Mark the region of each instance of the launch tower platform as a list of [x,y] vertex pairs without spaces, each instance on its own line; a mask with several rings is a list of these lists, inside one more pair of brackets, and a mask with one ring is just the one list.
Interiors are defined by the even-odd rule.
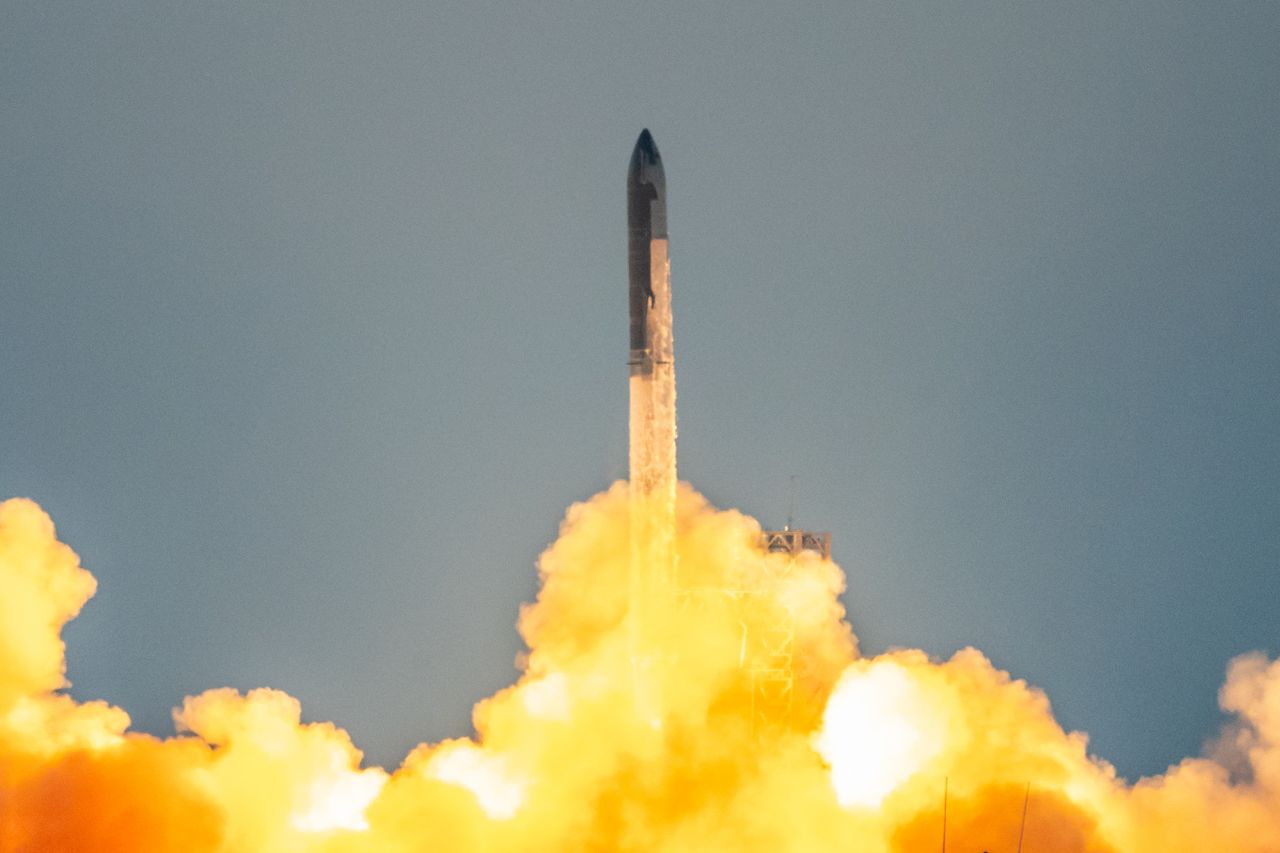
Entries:
[[[742,601],[743,606],[769,606],[771,611],[764,618],[744,620],[744,625],[751,624],[758,626],[753,636],[743,636],[742,663],[749,679],[753,730],[759,730],[790,726],[795,694],[796,666],[796,622],[794,614],[766,600],[757,600],[755,596],[745,595]],[[831,533],[788,528],[761,532],[761,545],[766,552],[790,555],[787,561],[768,561],[770,577],[758,579],[762,588],[771,586],[773,581],[783,580],[793,569],[797,558],[805,551],[814,552],[823,559],[829,559],[831,552]]]

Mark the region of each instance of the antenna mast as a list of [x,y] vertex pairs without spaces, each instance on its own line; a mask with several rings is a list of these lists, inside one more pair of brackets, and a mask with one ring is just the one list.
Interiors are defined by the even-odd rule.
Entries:
[[944,777],[944,791],[942,841],[942,853],[946,853],[947,808],[948,794],[949,777]]
[[1024,797],[1024,803],[1022,813],[1017,851],[1021,853],[1023,844],[1023,837],[1025,826],[1029,796],[1030,782],[1027,782]]
[[796,484],[797,476],[793,474],[789,478],[789,505],[787,521],[783,531],[788,531],[792,530],[794,522],[794,515],[796,499]]

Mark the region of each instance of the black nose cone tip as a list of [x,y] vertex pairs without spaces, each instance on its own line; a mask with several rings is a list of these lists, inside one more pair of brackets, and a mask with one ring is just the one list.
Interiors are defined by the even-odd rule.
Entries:
[[656,167],[661,170],[661,159],[655,143],[647,127],[640,134],[633,150],[630,167],[631,172],[638,172],[648,167]]

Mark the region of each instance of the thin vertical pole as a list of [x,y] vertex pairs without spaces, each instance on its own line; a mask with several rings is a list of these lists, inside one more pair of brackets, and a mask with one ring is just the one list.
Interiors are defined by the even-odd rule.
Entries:
[[784,529],[789,531],[793,528],[796,497],[796,475],[791,475],[789,479],[789,506],[786,526]]
[[946,853],[947,810],[948,802],[948,795],[949,777],[944,777],[944,800],[942,838],[942,853]]
[[1023,844],[1023,838],[1029,798],[1029,793],[1030,783],[1027,781],[1024,797],[1024,804],[1022,814],[1017,851],[1021,853]]

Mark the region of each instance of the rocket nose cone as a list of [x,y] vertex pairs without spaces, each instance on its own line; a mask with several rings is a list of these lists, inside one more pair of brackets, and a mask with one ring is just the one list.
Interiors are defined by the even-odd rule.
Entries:
[[657,161],[659,157],[655,142],[649,130],[644,128],[638,138],[635,147],[636,151],[639,152],[650,162]]
[[646,127],[640,134],[633,150],[630,167],[631,172],[638,172],[649,166],[661,166],[661,159],[655,143],[651,134]]

